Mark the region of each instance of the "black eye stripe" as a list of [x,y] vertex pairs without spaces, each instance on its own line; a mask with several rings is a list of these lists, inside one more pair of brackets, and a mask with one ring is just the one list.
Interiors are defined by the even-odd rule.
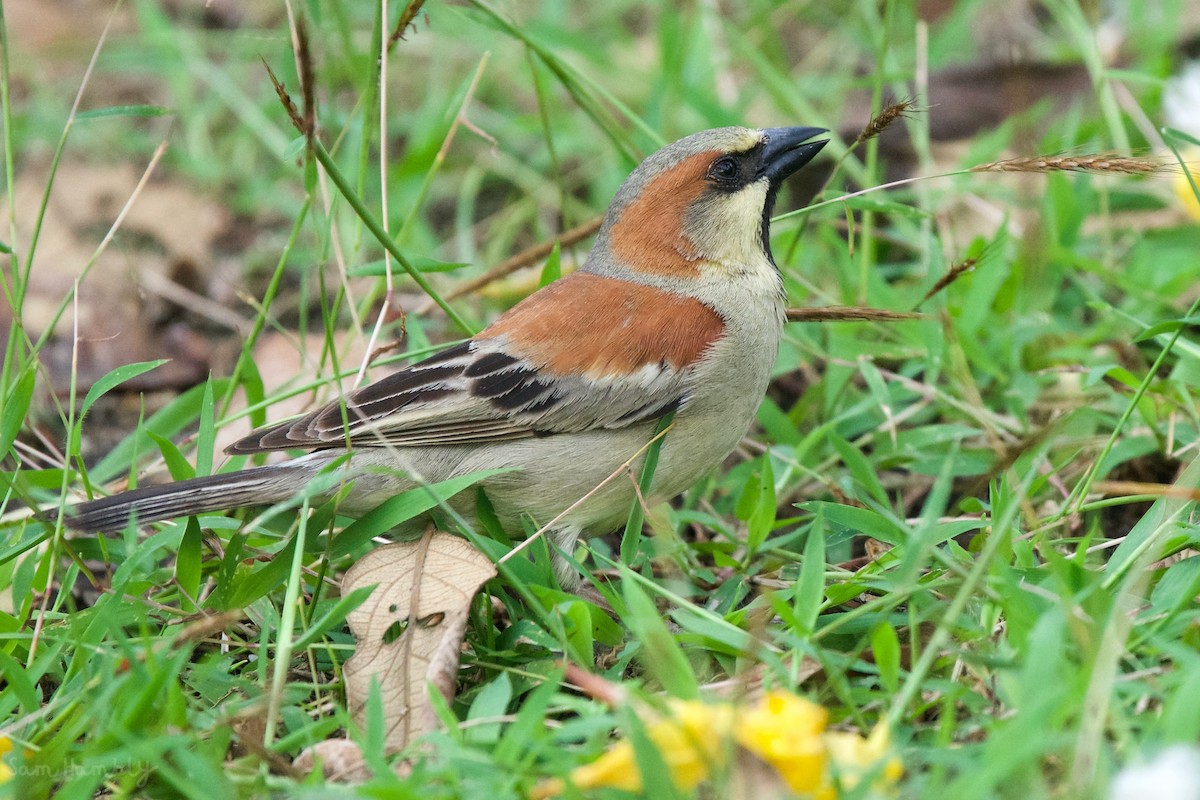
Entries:
[[731,193],[736,192],[756,179],[759,165],[761,160],[759,148],[754,148],[749,151],[741,153],[726,153],[715,158],[708,168],[705,178],[712,188],[721,193]]

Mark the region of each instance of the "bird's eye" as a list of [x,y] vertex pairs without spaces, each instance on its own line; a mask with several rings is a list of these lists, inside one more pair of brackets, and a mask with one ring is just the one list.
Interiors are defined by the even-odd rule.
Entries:
[[730,156],[725,156],[716,160],[711,166],[709,172],[710,177],[718,181],[725,182],[733,181],[737,176],[739,172],[739,166],[736,160]]

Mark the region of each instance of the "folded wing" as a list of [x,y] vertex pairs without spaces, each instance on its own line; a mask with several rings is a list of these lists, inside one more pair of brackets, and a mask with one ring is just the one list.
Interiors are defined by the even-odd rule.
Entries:
[[301,418],[258,431],[227,448],[233,454],[295,448],[417,446],[494,442],[555,433],[622,427],[661,416],[688,403],[697,367],[725,329],[719,314],[698,301],[649,286],[578,272],[528,297],[476,337],[364,387]]

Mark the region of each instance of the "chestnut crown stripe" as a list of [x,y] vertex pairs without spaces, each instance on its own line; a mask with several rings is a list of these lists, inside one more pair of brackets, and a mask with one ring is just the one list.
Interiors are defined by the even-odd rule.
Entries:
[[503,337],[511,353],[520,355],[544,373],[555,376],[628,377],[647,365],[668,365],[677,370],[693,365],[724,332],[724,322],[717,312],[697,300],[648,286],[578,271],[547,286],[510,310],[477,337],[481,340]]
[[688,208],[707,191],[705,175],[712,162],[722,154],[718,151],[704,151],[688,157],[657,174],[621,212],[612,225],[610,236],[612,254],[623,264],[642,273],[684,277],[699,276],[700,270],[694,245],[683,230],[683,222]]

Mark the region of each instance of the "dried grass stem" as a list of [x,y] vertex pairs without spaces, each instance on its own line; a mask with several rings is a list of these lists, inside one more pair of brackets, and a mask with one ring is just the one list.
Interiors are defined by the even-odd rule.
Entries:
[[871,119],[867,125],[858,135],[854,143],[856,145],[861,144],[880,135],[885,130],[899,119],[914,110],[915,102],[914,98],[905,98],[886,107],[877,115]]
[[926,316],[915,312],[903,312],[865,307],[827,306],[823,307],[786,308],[786,317],[789,322],[857,321],[867,321],[886,322],[922,319]]
[[1130,175],[1163,173],[1173,171],[1174,165],[1152,157],[1128,157],[1106,154],[1077,156],[1043,156],[1021,157],[986,163],[971,168],[969,172],[1021,172],[1026,173],[1077,172],[1123,174]]

